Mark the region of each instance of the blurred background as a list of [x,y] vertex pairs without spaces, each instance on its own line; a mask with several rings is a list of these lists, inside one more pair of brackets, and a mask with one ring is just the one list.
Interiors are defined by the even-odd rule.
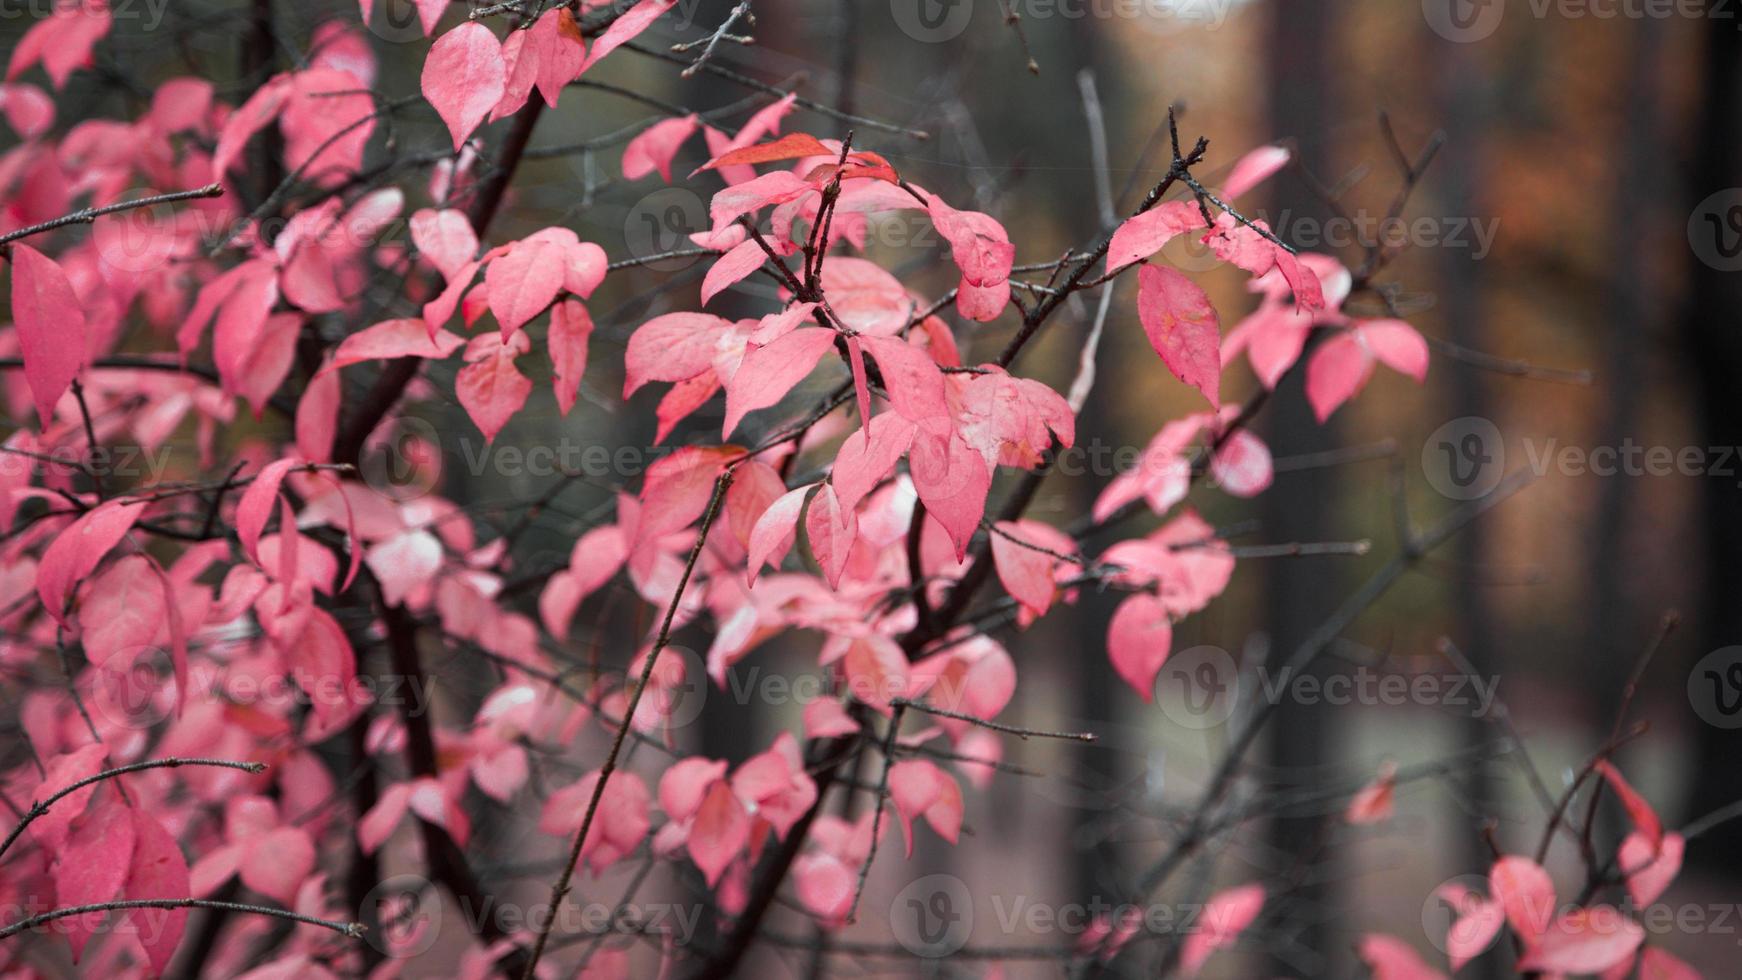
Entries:
[[[1212,961],[1211,975],[1353,976],[1360,935],[1388,931],[1442,965],[1436,885],[1487,869],[1492,850],[1533,851],[1545,817],[1531,769],[1554,795],[1614,730],[1627,679],[1672,609],[1681,617],[1642,677],[1628,717],[1651,726],[1620,753],[1621,767],[1675,828],[1742,798],[1742,397],[1742,22],[1728,5],[1437,0],[1013,0],[1019,32],[996,0],[755,0],[755,48],[725,47],[716,62],[851,111],[928,133],[923,142],[859,126],[854,146],[882,152],[910,180],[1001,219],[1018,245],[1017,263],[1044,262],[1109,230],[1095,187],[1104,171],[1120,217],[1167,171],[1166,108],[1177,105],[1182,138],[1208,137],[1207,182],[1261,143],[1288,145],[1295,164],[1240,203],[1292,244],[1359,266],[1382,230],[1396,253],[1376,279],[1435,351],[1425,387],[1383,369],[1364,393],[1320,426],[1295,382],[1284,384],[1257,423],[1278,461],[1276,485],[1251,501],[1199,486],[1189,503],[1244,544],[1371,540],[1369,554],[1245,559],[1224,597],[1180,626],[1156,705],[1144,705],[1109,670],[1103,640],[1116,595],[1087,593],[1027,631],[1000,630],[1020,669],[1011,723],[1101,733],[1095,746],[1008,739],[1006,761],[1032,771],[968,793],[968,833],[954,849],[923,833],[911,862],[883,852],[852,940],[889,941],[908,881],[931,872],[967,882],[973,909],[951,935],[965,946],[1060,948],[1082,930],[1012,910],[1116,904],[1169,842],[1241,715],[1264,690],[1266,658],[1295,647],[1398,550],[1397,509],[1423,528],[1522,467],[1539,478],[1423,560],[1352,625],[1317,675],[1464,678],[1399,702],[1287,697],[1238,793],[1255,811],[1159,898],[1185,908],[1216,887],[1258,879],[1285,883],[1241,954]],[[681,177],[705,158],[698,140],[680,155],[673,185],[621,180],[621,130],[647,118],[647,106],[606,87],[581,87],[541,120],[496,240],[563,223],[618,257],[655,255],[704,225],[708,185]],[[622,339],[648,316],[693,304],[704,267],[677,261],[614,276],[591,306],[599,323],[582,407],[565,420],[536,397],[497,443],[652,448],[654,391],[620,403]],[[1079,445],[1131,450],[1202,402],[1159,364],[1136,323],[1134,283],[1119,282],[1100,349],[1098,387],[1078,423]],[[165,37],[237,98],[258,71],[220,26],[250,10],[174,4],[157,31],[118,22],[112,51],[70,93],[100,115],[182,67],[163,63]],[[1715,976],[1732,975],[1742,941],[1742,837],[1722,824],[1689,842],[1686,872],[1663,902],[1702,910],[1703,924],[1650,930],[1652,939]],[[715,75],[680,80],[673,64],[625,53],[586,77],[739,124],[768,97]],[[740,760],[796,724],[799,707],[715,690],[680,744]],[[482,464],[448,443],[444,493],[507,521],[551,487],[554,476]],[[554,567],[629,471],[574,489],[539,511],[528,567]],[[956,278],[939,241],[907,224],[873,236],[867,252],[924,295],[941,295]],[[1389,760],[1404,768],[1394,819],[1371,827],[1345,824],[1339,803],[1281,803],[1309,788],[1362,784]],[[1096,312],[1085,302],[1065,308],[1018,365],[1063,390]],[[1030,515],[1061,526],[1086,511],[1115,470],[1093,463],[1049,477]],[[1165,255],[1211,289],[1226,330],[1256,305],[1239,274],[1173,245]],[[273,11],[279,66],[292,63],[323,19],[355,20],[355,4],[311,1]],[[426,41],[397,32],[376,11],[381,93],[412,93]],[[643,39],[654,49],[712,30],[736,0],[687,0]],[[507,864],[556,845],[507,819],[480,829],[475,847]],[[740,667],[793,677],[814,671],[814,639],[795,635],[758,651]],[[492,678],[458,656],[435,669],[457,714]],[[968,364],[994,357],[1015,320],[956,325]],[[396,120],[392,139],[439,150],[441,127],[423,105]],[[757,976],[804,976],[813,958],[793,949],[753,961]],[[1397,224],[1384,224],[1412,159],[1438,145]],[[773,298],[750,282],[715,312],[760,316]],[[839,137],[847,126],[801,109],[782,128]],[[1242,360],[1223,376],[1225,398],[1243,398],[1259,385]],[[718,439],[718,414],[686,423],[670,443]],[[1057,976],[1057,961],[1042,955],[1008,964],[1007,976]],[[1580,878],[1575,854],[1562,843],[1550,856],[1564,889]],[[861,975],[913,975],[911,961],[850,961]],[[599,635],[606,655],[627,659],[635,635]],[[425,416],[443,435],[468,423],[437,405]],[[1379,315],[1379,296],[1354,296],[1349,311]],[[693,626],[679,640],[705,652],[709,634]],[[978,971],[953,960],[922,972]]]

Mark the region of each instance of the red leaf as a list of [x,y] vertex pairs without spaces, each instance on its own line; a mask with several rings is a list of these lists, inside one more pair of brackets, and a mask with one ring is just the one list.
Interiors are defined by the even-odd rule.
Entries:
[[[43,779],[32,794],[32,802],[42,802],[73,785],[100,772],[107,753],[107,748],[98,742],[71,751],[48,762]],[[92,783],[64,796],[29,826],[31,832],[45,850],[52,853],[64,845],[71,823],[80,816],[98,786]]]
[[1214,408],[1219,406],[1220,339],[1218,317],[1206,294],[1188,278],[1171,268],[1148,265],[1139,270],[1138,313],[1144,330],[1154,348],[1176,377],[1199,390]]
[[421,91],[448,127],[456,151],[502,98],[508,80],[500,43],[492,32],[481,23],[473,21],[462,24],[442,36],[431,48],[422,70]]
[[755,164],[817,156],[839,156],[839,150],[832,151],[819,140],[807,134],[795,132],[766,143],[734,149],[711,159],[701,167],[700,171],[712,170],[723,166]]
[[84,310],[67,276],[56,263],[25,244],[12,245],[12,311],[27,382],[33,396],[40,423],[45,426],[51,421],[54,407],[82,366],[87,346]]

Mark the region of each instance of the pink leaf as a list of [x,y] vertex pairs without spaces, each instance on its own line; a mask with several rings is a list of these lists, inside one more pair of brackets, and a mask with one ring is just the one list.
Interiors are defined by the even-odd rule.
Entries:
[[772,503],[756,522],[749,536],[747,565],[749,578],[752,584],[764,565],[768,563],[777,567],[794,541],[796,524],[812,485],[807,485],[786,493]]
[[[135,833],[133,817],[125,804],[115,800],[95,808],[75,826],[64,848],[56,850],[54,876],[57,903],[63,906],[93,905],[114,900],[124,883],[133,854]],[[67,931],[76,963],[88,941],[102,923],[103,913],[88,913],[68,920]]]
[[726,868],[744,847],[749,838],[750,818],[727,782],[716,781],[701,801],[688,837],[688,853],[703,872],[709,887],[715,885]]
[[296,448],[298,453],[310,462],[327,462],[331,460],[333,444],[335,440],[341,399],[340,375],[335,371],[311,379],[298,403],[294,423]]
[[806,515],[806,531],[812,552],[822,570],[830,588],[837,588],[857,533],[857,522],[853,512],[840,507],[833,487],[825,483],[811,499]]
[[954,547],[957,562],[963,558],[984,514],[986,500],[991,484],[991,470],[982,454],[966,442],[958,432],[952,430],[943,436],[922,429],[917,429],[909,451],[909,468],[914,487],[929,513],[946,531]]
[[[100,772],[108,751],[101,743],[93,743],[59,756],[48,763],[43,779],[32,794],[32,802],[41,802]],[[47,812],[30,825],[31,832],[45,850],[52,853],[64,844],[71,824],[83,811],[96,789],[96,783],[91,783],[60,798]]]
[[1260,913],[1266,897],[1263,885],[1249,884],[1222,891],[1211,897],[1183,943],[1180,963],[1182,976],[1194,977],[1201,969],[1203,964],[1215,951],[1231,946]]
[[235,517],[238,535],[244,553],[252,562],[259,563],[259,540],[272,514],[280,486],[289,471],[303,462],[299,457],[291,456],[270,463],[263,467],[244,491],[237,505]]
[[427,585],[441,567],[443,556],[442,543],[429,531],[413,528],[369,548],[365,562],[382,586],[382,598],[389,606],[398,605],[417,588]]
[[703,313],[681,312],[662,315],[644,323],[631,336],[626,347],[624,397],[627,398],[643,385],[651,381],[677,382],[686,380],[712,367],[719,338],[731,324],[721,318]]
[[999,521],[990,537],[992,554],[997,574],[1006,591],[1037,616],[1044,615],[1050,606],[1055,592],[1054,572],[1061,561],[1050,552],[1073,554],[1076,549],[1071,539],[1051,527],[1032,520]]
[[1529,858],[1509,855],[1496,860],[1489,873],[1490,889],[1504,909],[1508,923],[1527,945],[1533,944],[1554,914],[1556,901],[1553,883],[1547,872]]
[[546,340],[553,365],[555,394],[560,411],[566,416],[576,401],[587,362],[589,341],[594,325],[587,308],[578,300],[566,299],[553,308]]
[[423,209],[413,214],[408,222],[412,240],[421,255],[435,265],[446,281],[452,281],[476,257],[478,246],[477,237],[469,221],[463,212],[451,209],[443,210]]
[[1108,641],[1109,657],[1116,672],[1147,702],[1152,701],[1155,679],[1171,650],[1171,623],[1166,606],[1153,595],[1137,593],[1124,600],[1116,610],[1109,626]]
[[[129,900],[178,899],[192,896],[189,868],[184,855],[176,840],[157,820],[142,809],[133,809],[135,849],[122,894]],[[134,934],[139,937],[154,972],[161,975],[174,955],[184,932],[189,912],[185,909],[137,909],[128,913]]]
[[529,349],[530,345],[524,334],[516,335],[513,342],[505,342],[497,334],[485,334],[471,340],[465,356],[468,364],[457,373],[456,394],[462,406],[490,442],[524,404],[532,389],[532,382],[519,372],[514,365],[515,358]]
[[1291,150],[1273,145],[1260,147],[1247,153],[1234,165],[1222,186],[1222,196],[1229,200],[1239,197],[1280,170],[1291,161]]
[[491,310],[500,324],[504,342],[511,337],[518,328],[550,306],[563,287],[566,258],[563,242],[553,237],[533,235],[509,247],[506,253],[491,260],[487,266],[485,280]]
[[1112,273],[1159,251],[1169,240],[1184,232],[1205,227],[1201,212],[1190,201],[1171,201],[1162,203],[1151,209],[1126,219],[1114,232],[1107,252],[1107,272]]
[[1262,439],[1245,429],[1239,429],[1229,436],[1211,460],[1211,473],[1222,489],[1237,497],[1252,497],[1262,492],[1272,484],[1274,474],[1272,455]]
[[424,64],[421,81],[422,92],[448,127],[456,152],[502,98],[506,86],[507,74],[500,43],[492,32],[480,22],[471,21],[454,28],[434,43]]
[[796,385],[811,373],[822,356],[833,348],[836,332],[822,327],[806,327],[788,333],[766,346],[749,350],[726,387],[727,402],[722,437],[730,437],[747,413],[776,404]]
[[128,503],[120,500],[111,500],[98,506],[76,520],[55,538],[44,553],[37,570],[37,592],[46,610],[61,626],[66,627],[65,608],[74,588],[92,573],[105,555],[119,543],[132,527],[147,504],[143,502]]
[[1326,340],[1314,353],[1308,364],[1306,383],[1306,392],[1316,416],[1321,423],[1363,388],[1372,375],[1373,361],[1353,335],[1343,334]]
[[1219,406],[1220,338],[1218,317],[1206,294],[1188,278],[1171,268],[1148,265],[1139,270],[1138,310],[1140,321],[1151,344],[1177,378],[1201,391],[1214,409]]
[[316,862],[316,851],[307,831],[294,826],[281,826],[248,843],[240,869],[240,876],[246,886],[287,906],[293,904],[297,890],[314,869]]
[[1519,971],[1577,974],[1597,973],[1629,959],[1644,940],[1644,931],[1639,924],[1611,906],[1594,906],[1575,910],[1554,920],[1519,961]]
[[759,242],[753,239],[747,239],[732,248],[710,266],[701,287],[701,300],[704,305],[720,292],[755,272],[766,260],[766,253]]
[[605,31],[595,39],[584,63],[582,71],[588,69],[622,44],[634,39],[644,31],[661,15],[676,5],[676,0],[641,0],[637,4],[615,19]]
[[1355,330],[1369,351],[1382,363],[1420,383],[1424,382],[1428,367],[1429,351],[1426,342],[1414,328],[1402,320],[1363,320]]
[[1663,840],[1663,828],[1660,820],[1648,802],[1634,790],[1617,769],[1608,760],[1599,760],[1596,767],[1620,800],[1634,826],[1654,848]]
[[910,446],[914,435],[914,425],[899,415],[887,412],[881,415],[867,418],[865,424],[846,437],[837,453],[830,477],[842,507],[851,510],[890,473]]
[[1362,938],[1359,947],[1359,957],[1372,973],[1372,980],[1444,980],[1444,974],[1430,968],[1411,947],[1394,937],[1381,934],[1368,934]]
[[436,330],[432,337],[423,320],[406,318],[384,321],[347,336],[336,349],[332,357],[319,371],[324,373],[365,361],[411,357],[440,360],[450,356],[466,342],[461,337],[445,330]]
[[65,273],[56,263],[27,245],[12,245],[12,311],[25,372],[41,424],[45,426],[52,420],[53,408],[82,367],[87,347],[84,309]]
[[1617,860],[1620,871],[1625,877],[1629,893],[1637,904],[1642,907],[1651,905],[1664,893],[1681,870],[1686,841],[1680,834],[1668,833],[1661,838],[1661,846],[1655,846],[1645,834],[1635,830],[1623,840],[1618,851]]
[[637,180],[656,170],[666,183],[670,183],[672,162],[681,145],[693,135],[699,124],[698,118],[694,113],[683,117],[663,120],[649,127],[631,140],[625,147],[622,162],[623,177],[627,180]]

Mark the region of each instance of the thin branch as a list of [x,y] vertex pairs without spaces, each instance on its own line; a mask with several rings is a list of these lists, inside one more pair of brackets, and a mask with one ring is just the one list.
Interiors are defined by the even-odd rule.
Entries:
[[74,224],[91,223],[98,217],[134,209],[187,200],[222,196],[224,192],[221,183],[213,183],[200,188],[156,195],[94,208],[87,208],[44,222],[22,228],[0,236],[0,248],[20,239]]
[[328,929],[350,938],[361,938],[365,930],[361,923],[327,920],[280,908],[222,901],[187,898],[125,900],[61,908],[13,923],[0,929],[0,941],[58,919],[91,913],[140,909],[204,909],[265,915]]
[[609,752],[601,768],[581,824],[574,837],[562,872],[552,888],[548,905],[552,913],[539,923],[533,947],[522,974],[522,980],[534,980],[536,968],[548,943],[552,924],[569,890],[575,866],[579,863],[583,847],[610,777],[614,773],[630,728],[661,652],[669,645],[672,624],[734,474],[732,468],[725,468],[716,480],[707,509],[702,518],[695,540],[672,598],[667,607],[658,635],[645,661],[636,686],[630,693]]
[[44,815],[58,801],[86,787],[105,780],[140,771],[187,766],[207,766],[229,768],[255,774],[265,771],[268,767],[263,763],[216,759],[171,757],[162,759],[137,762],[97,773],[69,785],[43,800],[34,803],[21,820],[0,844],[0,855],[4,855],[32,822]]

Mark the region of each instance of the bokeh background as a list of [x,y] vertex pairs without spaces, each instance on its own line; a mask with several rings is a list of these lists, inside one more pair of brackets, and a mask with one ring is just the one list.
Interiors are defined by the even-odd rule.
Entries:
[[[1018,245],[1018,263],[1046,261],[1109,230],[1096,188],[1104,177],[1121,216],[1166,172],[1165,111],[1175,104],[1184,138],[1209,138],[1208,179],[1260,143],[1289,145],[1296,163],[1242,203],[1286,240],[1355,265],[1400,188],[1399,157],[1440,146],[1409,200],[1397,252],[1378,279],[1435,350],[1425,387],[1383,370],[1362,395],[1320,426],[1296,383],[1285,384],[1257,423],[1279,462],[1276,486],[1255,501],[1195,488],[1190,503],[1245,544],[1371,540],[1370,553],[1243,560],[1228,594],[1176,631],[1176,649],[1253,676],[1272,651],[1289,651],[1397,551],[1396,502],[1424,527],[1473,496],[1448,468],[1475,465],[1487,481],[1523,466],[1540,478],[1423,561],[1350,627],[1319,675],[1468,675],[1498,695],[1485,716],[1445,695],[1394,703],[1286,704],[1238,793],[1256,812],[1160,898],[1187,907],[1216,886],[1261,878],[1286,885],[1241,953],[1212,962],[1214,975],[1353,975],[1353,944],[1368,930],[1395,933],[1437,963],[1433,888],[1487,867],[1491,848],[1533,849],[1545,815],[1525,771],[1532,764],[1553,793],[1612,730],[1628,676],[1670,609],[1681,617],[1642,677],[1629,717],[1651,727],[1621,753],[1622,767],[1675,827],[1740,799],[1742,637],[1742,297],[1742,18],[1730,5],[1443,0],[1018,0],[1020,37],[996,0],[755,0],[754,48],[725,47],[716,61],[769,83],[929,134],[923,142],[859,126],[855,145],[883,153],[911,180],[1001,219]],[[953,849],[924,834],[911,861],[883,851],[853,940],[888,941],[908,882],[923,873],[956,876],[973,895],[963,941],[973,947],[1069,947],[1077,931],[1012,913],[1026,904],[1060,911],[1117,901],[1169,839],[1228,738],[1230,724],[1191,711],[1189,683],[1145,706],[1110,672],[1102,639],[1116,596],[1088,593],[1028,631],[1000,630],[1019,666],[1020,685],[1004,719],[1040,728],[1098,731],[1095,746],[1009,740],[1007,761],[1034,771],[968,794],[968,835]],[[703,159],[699,142],[682,153],[672,188],[620,179],[622,129],[648,117],[642,101],[596,85],[576,89],[540,122],[497,239],[563,223],[618,257],[652,255],[703,224],[710,185],[681,178]],[[62,118],[123,113],[160,79],[195,66],[239,102],[266,63],[293,64],[321,20],[355,17],[355,3],[278,4],[271,55],[237,49],[250,4],[171,3],[153,30],[122,18],[94,73],[75,79]],[[655,392],[621,403],[621,340],[647,316],[694,304],[704,266],[677,262],[615,275],[592,307],[600,324],[581,408],[565,420],[536,397],[498,444],[651,448]],[[1141,448],[1163,423],[1200,407],[1150,351],[1136,322],[1134,284],[1120,282],[1105,329],[1096,391],[1078,424],[1082,444]],[[1690,842],[1685,875],[1663,901],[1703,911],[1705,925],[1654,930],[1652,939],[1719,977],[1742,956],[1742,837],[1724,824]],[[479,457],[462,412],[439,401],[422,415],[445,441],[445,491],[494,521],[514,521],[559,478]],[[673,64],[622,54],[587,78],[738,123],[767,99],[719,77],[679,78]],[[798,705],[713,690],[679,743],[716,756],[742,759],[797,722]],[[526,567],[552,567],[635,471],[631,464],[579,484],[539,508]],[[1431,771],[1400,786],[1395,819],[1377,827],[1348,827],[1335,805],[1276,806],[1302,788],[1360,785],[1387,760]],[[911,223],[876,234],[869,254],[931,296],[956,277],[938,240]],[[1024,355],[1020,369],[1066,388],[1096,310],[1072,302]],[[555,852],[555,844],[504,813],[476,834],[486,877]],[[1049,478],[1031,514],[1059,525],[1086,511],[1114,471],[1091,466]],[[383,94],[413,93],[426,41],[377,27]],[[1199,275],[1230,326],[1256,304],[1238,276],[1171,245],[1166,257]],[[687,0],[645,38],[653,48],[694,37],[723,19],[736,0]],[[492,676],[459,654],[435,666],[446,708],[466,717]],[[977,973],[980,964],[831,957],[825,965],[866,976]],[[814,672],[814,638],[788,637],[745,661],[768,677]],[[395,118],[395,146],[440,149],[441,126],[422,105]],[[1013,327],[1011,318],[959,330],[970,363],[994,356]],[[813,957],[791,949],[754,960],[756,976],[805,976]],[[767,313],[773,295],[751,282],[723,302],[727,316]],[[1608,446],[1640,462],[1605,475],[1570,461]],[[619,628],[589,638],[605,656],[626,660],[637,635]],[[839,137],[846,125],[800,110],[784,128]],[[1059,964],[1043,955],[1010,963],[1009,976],[1056,976]],[[672,442],[717,438],[717,415],[687,423]],[[1563,844],[1550,861],[1567,889],[1580,872]],[[1213,715],[1239,715],[1253,691],[1223,692]],[[1238,398],[1258,384],[1242,362],[1223,378]],[[680,642],[705,651],[707,631],[691,627]],[[30,22],[14,16],[0,27],[12,39]],[[1350,309],[1381,311],[1371,293]]]

